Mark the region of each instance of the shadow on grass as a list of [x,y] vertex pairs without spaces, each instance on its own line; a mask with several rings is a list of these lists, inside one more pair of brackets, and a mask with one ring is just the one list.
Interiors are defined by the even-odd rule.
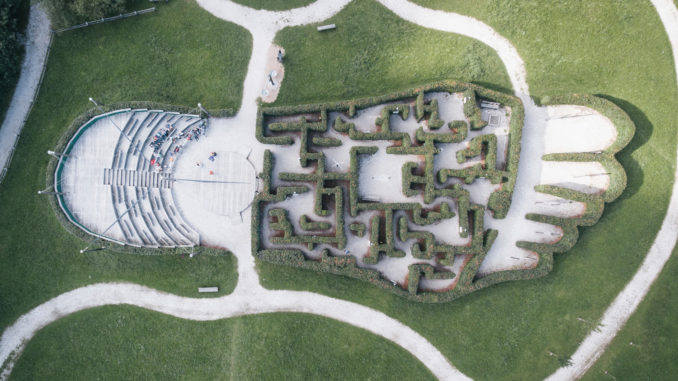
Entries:
[[630,143],[616,155],[618,160],[623,166],[627,175],[627,187],[617,201],[621,201],[629,198],[639,191],[644,181],[644,173],[638,162],[632,157],[632,153],[647,143],[652,135],[654,127],[646,116],[644,112],[630,102],[604,94],[594,94],[597,96],[609,100],[626,112],[634,123],[636,127],[635,134]]

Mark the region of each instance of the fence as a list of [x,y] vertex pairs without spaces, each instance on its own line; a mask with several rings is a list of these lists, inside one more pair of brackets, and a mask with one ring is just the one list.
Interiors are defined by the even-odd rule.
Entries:
[[[104,18],[90,22],[54,31],[50,32],[50,38],[45,59],[38,84],[31,100],[28,112],[25,114],[20,131],[23,130],[23,127],[32,111],[34,103],[42,84],[52,44],[54,33],[58,33],[88,26],[130,17],[133,16],[153,12],[157,9],[153,7],[144,10],[136,11],[107,18]],[[16,149],[20,137],[20,133],[18,133],[7,160],[4,166],[0,172],[0,184],[4,180]]]
[[38,84],[33,94],[28,111],[24,116],[19,132],[16,136],[14,143],[10,151],[10,154],[6,162],[4,167],[0,173],[0,183],[2,183],[7,172],[19,141],[20,135],[32,110],[36,98],[40,90],[43,81],[52,44],[54,32],[51,32],[50,35],[47,50],[44,61]]
[[106,18],[102,18],[98,20],[91,21],[81,24],[57,30],[54,32],[59,33],[75,29],[81,28],[106,22],[113,21],[147,13],[153,12],[157,9],[154,7],[146,9],[118,15]]

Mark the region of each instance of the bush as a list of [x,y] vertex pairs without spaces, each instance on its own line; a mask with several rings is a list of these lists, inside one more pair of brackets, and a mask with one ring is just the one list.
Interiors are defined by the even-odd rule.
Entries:
[[45,10],[50,18],[54,28],[63,28],[82,23],[86,21],[90,21],[122,13],[126,10],[126,0],[44,0],[42,3]]
[[359,237],[363,237],[365,233],[366,229],[366,228],[365,224],[361,223],[357,222],[359,223],[352,223],[349,225],[349,229],[357,236]]
[[18,35],[20,31],[21,20],[19,20],[22,15],[22,5],[26,5],[28,1],[12,0],[0,0],[0,93],[5,94],[10,92],[15,84],[18,78],[21,67],[21,60],[23,48],[18,39]]
[[470,126],[471,130],[478,130],[483,128],[487,125],[486,121],[482,120],[481,115],[481,111],[478,105],[478,102],[476,98],[476,92],[472,89],[467,89],[463,94],[463,96],[466,101],[463,107],[465,116],[469,119]]
[[510,207],[511,201],[511,195],[509,192],[502,190],[491,192],[488,203],[488,208],[493,212],[493,217],[497,219],[501,219],[505,218],[507,214]]
[[[413,300],[431,302],[450,300],[506,278],[523,276],[520,269],[498,277],[476,279],[477,270],[497,235],[495,230],[483,230],[485,207],[471,203],[469,193],[458,184],[436,189],[437,183],[445,183],[450,175],[473,179],[480,176],[487,177],[494,183],[503,183],[501,190],[492,196],[490,210],[497,216],[507,212],[514,186],[520,151],[520,140],[524,115],[522,105],[518,98],[469,84],[445,81],[382,96],[321,104],[260,108],[256,127],[258,140],[270,144],[292,144],[294,137],[289,133],[300,133],[301,142],[300,155],[305,158],[304,165],[312,160],[318,163],[314,173],[287,173],[279,175],[281,180],[315,183],[315,214],[328,216],[329,210],[323,210],[323,196],[335,195],[335,212],[337,216],[337,231],[344,228],[342,193],[347,184],[325,188],[325,182],[348,181],[348,210],[354,217],[361,211],[374,210],[381,211],[367,224],[352,223],[347,227],[361,237],[369,228],[370,248],[363,261],[367,263],[378,263],[380,255],[399,257],[406,255],[395,247],[397,233],[402,241],[415,240],[411,252],[415,258],[428,259],[436,257],[442,265],[453,265],[455,256],[464,258],[458,280],[449,291],[431,292],[417,289],[422,274],[427,277],[454,276],[450,273],[436,273],[434,268],[415,266],[408,277],[407,291],[383,279],[378,272],[357,267],[353,256],[334,256],[330,250],[324,250],[320,261],[307,258],[297,249],[263,250],[258,245],[259,231],[253,239],[253,249],[259,258],[285,264],[360,278]],[[448,199],[435,207],[425,208],[419,203],[396,203],[362,202],[358,194],[359,155],[370,155],[377,152],[377,147],[351,146],[349,173],[324,172],[324,155],[320,152],[308,152],[309,145],[330,146],[338,144],[336,139],[320,135],[308,140],[309,131],[327,131],[327,112],[341,113],[333,121],[333,129],[355,140],[394,140],[394,145],[386,148],[386,153],[424,156],[424,169],[416,163],[407,163],[402,167],[403,193],[413,196],[423,192],[424,203],[432,203],[440,197],[456,200],[461,237],[472,236],[469,246],[455,246],[437,243],[433,234],[425,231],[409,231],[407,217],[394,221],[394,211],[405,211],[415,225],[426,225],[455,216]],[[463,158],[484,155],[485,163],[455,172],[443,169],[436,175],[434,171],[434,157],[439,152],[435,143],[450,143],[462,141],[468,136],[469,128],[478,129],[487,124],[480,118],[479,98],[499,102],[511,112],[506,171],[496,170],[496,136],[487,135],[474,138]],[[391,131],[390,120],[397,114],[405,120],[412,111],[417,120],[426,119],[430,128],[442,128],[443,122],[438,119],[438,104],[436,100],[425,102],[425,93],[434,91],[463,92],[469,99],[463,108],[468,121],[453,121],[448,124],[451,132],[445,134],[426,132],[423,127],[416,130],[414,144],[409,133]],[[356,116],[357,110],[389,102],[374,123],[380,127],[377,132],[362,132],[343,118]],[[289,188],[280,186],[275,195],[258,195],[253,207],[253,219],[259,219],[259,203],[282,201],[280,191]],[[308,245],[311,250],[320,241],[310,236],[294,236],[295,242]],[[266,124],[267,117],[291,116],[297,120]],[[549,267],[546,254],[537,271]],[[306,218],[302,223],[310,229],[314,222]],[[307,114],[315,121],[318,113],[322,114],[320,123],[308,120]],[[346,238],[337,234],[331,239]],[[261,227],[257,221],[253,229]],[[337,241],[337,248],[344,247]]]

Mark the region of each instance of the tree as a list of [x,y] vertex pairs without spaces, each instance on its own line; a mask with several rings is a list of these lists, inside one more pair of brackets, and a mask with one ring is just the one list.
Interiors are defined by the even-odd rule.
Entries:
[[125,10],[126,0],[44,0],[43,4],[52,21],[53,27],[58,28],[66,27],[112,15],[121,13]]
[[0,0],[0,93],[4,94],[11,89],[20,71],[20,63],[22,47],[18,39],[18,22],[19,0]]

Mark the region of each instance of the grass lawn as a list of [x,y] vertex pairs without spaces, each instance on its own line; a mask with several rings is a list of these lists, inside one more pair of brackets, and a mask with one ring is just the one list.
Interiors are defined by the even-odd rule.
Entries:
[[285,29],[278,34],[275,41],[286,49],[285,62],[285,79],[275,104],[313,103],[334,100],[342,100],[358,97],[380,95],[395,89],[402,89],[433,81],[454,78],[460,78],[496,89],[505,90],[511,87],[509,79],[498,56],[488,47],[472,39],[447,33],[424,29],[400,19],[373,1],[356,0],[334,17],[321,23],[337,23],[337,29],[319,34],[313,25]]
[[186,379],[215,380],[302,380],[416,380],[433,379],[432,375],[421,363],[402,348],[383,338],[343,323],[312,315],[289,313],[282,313],[248,316],[210,322],[192,322],[137,308],[126,307],[106,307],[80,312],[62,319],[41,330],[28,344],[13,371],[11,380],[53,379],[55,375],[61,375],[71,380],[109,379],[114,380],[142,378],[164,380]]
[[233,0],[233,2],[241,4],[252,8],[259,9],[274,10],[272,11],[282,10],[286,10],[305,6],[310,4],[316,0]]
[[143,256],[117,252],[99,251],[80,254],[86,243],[68,233],[59,223],[47,199],[36,194],[37,190],[45,188],[45,169],[49,158],[44,152],[52,148],[73,119],[91,106],[86,99],[91,96],[104,103],[138,100],[148,100],[173,104],[193,106],[200,102],[208,108],[239,108],[246,67],[251,49],[251,36],[243,29],[213,17],[191,1],[176,0],[167,4],[160,3],[155,13],[76,30],[55,36],[44,82],[31,115],[24,129],[10,169],[0,188],[0,325],[2,330],[20,315],[50,298],[77,287],[97,282],[122,280],[139,283],[177,294],[198,297],[197,286],[218,285],[222,294],[231,292],[236,282],[235,258],[225,252],[205,249],[201,254],[189,260],[185,255],[159,255]]
[[664,380],[675,380],[678,373],[678,348],[675,344],[678,340],[678,325],[675,318],[678,314],[678,270],[677,249],[646,297],[600,359],[589,371],[583,379],[588,380],[610,380],[613,376],[618,380],[626,379],[655,381]]
[[[454,11],[475,17],[487,23],[512,42],[526,62],[531,91],[537,98],[552,94],[591,93],[607,97],[625,110],[637,124],[637,133],[630,145],[618,156],[628,173],[629,185],[620,199],[607,207],[601,221],[593,227],[582,229],[579,242],[570,252],[556,256],[553,273],[542,279],[498,285],[447,304],[429,305],[411,303],[353,279],[261,263],[258,268],[266,287],[311,290],[369,305],[399,319],[424,335],[467,375],[477,379],[541,379],[565,363],[605,309],[638,267],[654,239],[665,213],[673,179],[678,112],[674,106],[678,101],[674,68],[668,40],[657,14],[649,2],[631,2],[570,0],[547,6],[531,0],[420,1],[423,5]],[[476,82],[495,88],[506,88],[506,76],[491,59],[483,58],[485,70],[478,77],[466,72],[458,50],[436,38],[422,40],[416,45],[406,43],[413,37],[397,32],[415,28],[402,21],[395,21],[388,11],[372,1],[357,0],[331,20],[350,32],[351,43],[334,42],[332,35],[312,34],[307,26],[282,31],[277,40],[287,51],[286,77],[277,104],[290,104],[371,95],[441,78],[434,72],[419,69],[428,65],[430,52],[436,52],[447,67],[439,76]],[[418,57],[405,66],[397,66],[408,56]],[[376,57],[373,61],[359,65],[362,59]],[[389,61],[389,53],[402,58]]]

